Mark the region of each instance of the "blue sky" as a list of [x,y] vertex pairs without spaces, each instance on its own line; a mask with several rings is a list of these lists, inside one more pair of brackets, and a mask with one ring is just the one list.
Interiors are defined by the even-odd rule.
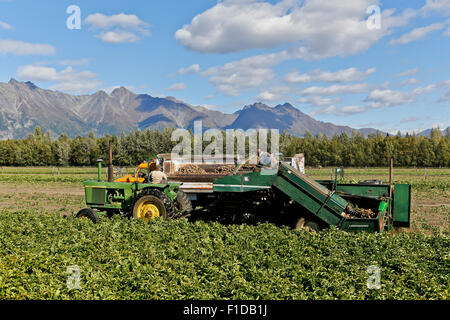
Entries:
[[[194,1],[108,1],[0,0],[0,82],[7,82],[11,78],[34,82],[41,87],[76,94],[89,94],[100,90],[111,91],[113,87],[124,86],[137,93],[148,93],[154,96],[173,96],[192,105],[201,105],[228,113],[241,109],[245,105],[261,101],[272,106],[288,102],[316,119],[354,127],[373,127],[391,132],[419,130],[437,126],[444,128],[450,125],[450,0],[399,0],[395,1],[359,0],[338,1],[312,0],[259,1],[255,0]],[[81,29],[69,29],[66,22],[70,15],[66,11],[73,4],[81,9]],[[379,18],[373,10],[367,13],[367,7],[377,5],[381,14]]]

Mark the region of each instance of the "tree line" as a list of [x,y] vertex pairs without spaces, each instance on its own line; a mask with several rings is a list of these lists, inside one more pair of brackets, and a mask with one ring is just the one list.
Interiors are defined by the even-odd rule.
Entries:
[[[371,134],[367,136],[355,131],[350,135],[344,133],[330,137],[321,134],[314,136],[308,132],[304,137],[297,137],[284,132],[280,134],[280,152],[285,156],[292,156],[298,153],[304,153],[308,166],[378,167],[386,166],[390,158],[394,158],[394,165],[404,167],[450,167],[450,129],[443,134],[439,129],[432,129],[430,137],[414,135],[403,136],[399,133],[395,135]],[[40,128],[36,127],[33,133],[23,140],[10,140],[0,141],[0,166],[94,166],[99,158],[103,159],[107,162],[109,150],[109,142],[112,141],[114,165],[119,166],[134,166],[161,153],[170,153],[177,143],[171,140],[173,129],[136,131],[126,134],[98,137],[91,132],[86,136],[79,136],[73,139],[64,134],[53,140],[49,132],[43,133]]]

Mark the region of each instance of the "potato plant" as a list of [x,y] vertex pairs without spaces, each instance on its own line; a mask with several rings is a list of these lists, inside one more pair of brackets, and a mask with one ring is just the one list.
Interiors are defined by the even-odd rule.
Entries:
[[[315,234],[266,224],[255,226],[239,225],[227,226],[216,223],[179,221],[155,221],[148,223],[137,221],[105,218],[95,225],[87,221],[61,217],[53,214],[37,215],[31,212],[5,212],[0,212],[0,299],[278,299],[449,299],[450,275],[449,250],[450,240],[448,235],[440,232],[432,234],[415,233],[391,234],[349,234],[336,230],[330,230]],[[367,270],[370,265],[377,266],[381,272],[380,289],[369,289],[366,284],[369,277]],[[72,265],[80,269],[80,289],[69,289],[66,282],[71,275],[67,271]]]

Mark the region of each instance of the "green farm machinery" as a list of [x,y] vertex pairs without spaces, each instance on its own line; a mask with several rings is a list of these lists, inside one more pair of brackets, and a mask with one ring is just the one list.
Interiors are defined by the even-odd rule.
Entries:
[[242,208],[248,213],[250,207],[251,215],[285,213],[284,217],[298,228],[304,228],[316,231],[325,228],[333,226],[345,231],[383,232],[392,230],[393,227],[409,227],[410,221],[410,198],[411,186],[403,184],[387,185],[370,183],[352,184],[339,184],[337,180],[331,181],[316,181],[286,164],[281,162],[278,169],[263,169],[242,175],[231,175],[214,181],[213,190],[216,200],[214,204],[217,210],[238,210]]
[[102,174],[101,160],[98,161],[98,180],[88,181],[84,182],[86,204],[89,206],[77,213],[76,218],[87,218],[93,221],[94,223],[98,221],[100,215],[110,216],[118,214],[124,217],[131,217],[135,219],[150,220],[157,218],[161,218],[166,219],[171,218],[175,219],[179,217],[184,213],[192,211],[192,204],[188,197],[180,188],[181,183],[174,183],[152,184],[147,181],[143,183],[136,182],[134,183],[114,182],[111,175],[111,170],[109,170],[109,182],[102,181]]
[[263,218],[274,219],[295,227],[314,231],[333,226],[347,232],[387,232],[396,227],[410,227],[411,186],[406,184],[381,184],[376,181],[349,184],[339,183],[337,179],[320,181],[312,179],[281,160],[276,166],[268,168],[256,165],[244,172],[238,170],[238,165],[233,173],[208,181],[203,175],[196,181],[192,177],[188,182],[178,181],[174,178],[169,178],[171,182],[155,185],[147,181],[130,183],[101,181],[101,166],[99,162],[99,177],[97,181],[88,181],[84,182],[87,208],[80,211],[76,217],[85,217],[97,222],[100,215],[108,215],[119,214],[123,217],[147,220],[159,217],[177,219],[191,214],[194,208],[203,208],[203,212],[212,216],[232,217],[233,222],[237,216],[243,221]]

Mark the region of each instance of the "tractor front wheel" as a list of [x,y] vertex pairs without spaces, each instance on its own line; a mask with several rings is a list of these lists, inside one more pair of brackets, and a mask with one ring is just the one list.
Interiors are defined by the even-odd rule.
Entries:
[[77,213],[76,218],[83,219],[88,219],[92,221],[93,223],[97,223],[99,221],[99,217],[97,213],[91,209],[90,208],[86,208],[81,210]]

